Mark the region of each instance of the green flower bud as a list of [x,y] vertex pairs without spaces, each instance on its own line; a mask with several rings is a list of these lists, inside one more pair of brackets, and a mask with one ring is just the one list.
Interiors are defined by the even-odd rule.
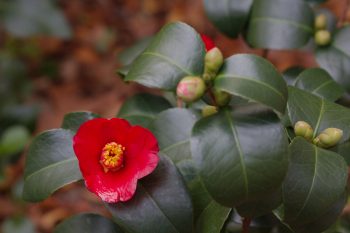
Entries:
[[176,90],[177,96],[185,102],[189,103],[197,100],[202,97],[206,89],[206,86],[202,78],[195,76],[185,76],[179,83]]
[[215,99],[215,102],[217,106],[225,106],[229,103],[231,99],[231,95],[228,93],[214,88],[213,90],[213,94]]
[[209,105],[205,106],[202,110],[202,116],[205,117],[213,115],[217,113],[218,112],[216,107],[214,106]]
[[204,73],[203,77],[206,82],[209,82],[214,79],[219,70],[223,64],[224,62],[224,58],[222,52],[216,47],[207,52],[205,56],[205,66]]
[[298,136],[304,137],[306,139],[310,141],[312,140],[314,131],[313,130],[311,126],[307,123],[303,121],[299,121],[295,124],[294,129],[295,135]]
[[314,25],[316,30],[319,30],[326,29],[327,25],[327,18],[325,14],[320,14],[316,16]]
[[343,135],[343,131],[337,128],[327,128],[319,135],[313,140],[313,143],[318,146],[324,148],[329,148],[334,146],[338,144],[338,143],[341,139]]
[[315,43],[320,46],[323,46],[328,45],[331,41],[331,35],[329,31],[325,30],[320,30],[316,32],[315,37]]

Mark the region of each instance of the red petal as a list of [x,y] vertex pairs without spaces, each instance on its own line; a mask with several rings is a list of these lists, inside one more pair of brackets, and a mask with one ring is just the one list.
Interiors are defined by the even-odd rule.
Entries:
[[209,51],[217,46],[215,44],[214,42],[211,38],[204,34],[201,34],[201,37],[204,44],[206,48],[206,51]]
[[[136,190],[137,180],[151,173],[156,167],[159,159],[157,155],[159,149],[156,139],[150,131],[139,126],[131,127],[127,121],[116,118],[110,120],[100,119],[95,119],[83,124],[74,137],[74,150],[79,161],[79,165],[87,187],[91,191],[98,195],[103,201],[112,203],[120,201],[127,201],[133,196]],[[124,153],[124,167],[118,171],[105,173],[99,162],[100,156],[102,149],[105,144],[113,141],[122,144],[126,149]]]

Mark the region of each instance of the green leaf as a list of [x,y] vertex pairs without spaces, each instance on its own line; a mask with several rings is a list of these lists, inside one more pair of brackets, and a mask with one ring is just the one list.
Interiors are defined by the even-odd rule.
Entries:
[[333,148],[331,148],[331,150],[337,153],[343,157],[348,165],[349,167],[350,165],[350,141],[347,141],[338,145]]
[[24,184],[23,199],[27,201],[35,202],[43,200],[46,198],[58,189],[68,184],[82,179],[77,160],[73,150],[72,133],[70,130],[60,129],[53,129],[45,132],[37,136],[33,141],[30,146],[26,161],[24,175]]
[[248,114],[236,114],[225,110],[217,114],[210,117],[204,118],[196,123],[193,130],[191,141],[191,150],[202,180],[211,196],[218,202],[223,205],[230,207],[243,204],[256,199],[263,194],[271,193],[280,187],[286,173],[288,162],[288,140],[284,129],[275,114],[268,112],[264,112]]
[[196,233],[220,233],[223,226],[231,211],[231,209],[230,208],[226,208],[222,206],[213,200],[212,200],[202,212],[198,219],[197,223],[196,224]]
[[135,195],[129,202],[121,202],[114,204],[108,204],[107,207],[111,213],[115,221],[129,233],[193,233],[192,229],[193,221],[191,200],[181,176],[178,172],[174,164],[165,156],[161,155],[159,164],[154,172],[140,181]]
[[95,214],[91,214],[87,213],[89,214],[81,214],[71,217],[68,219],[59,224],[54,231],[54,233],[97,233],[95,232],[104,233],[121,233],[125,232],[123,231],[115,224],[111,220],[99,215]]
[[312,10],[307,3],[301,0],[261,0],[257,1],[254,1],[251,17],[248,30],[247,39],[249,44],[256,48],[277,49],[292,49],[301,47],[307,43],[313,34],[314,15]]
[[240,1],[240,0],[221,1],[213,0],[205,0],[204,5],[205,11],[208,17],[211,21],[221,32],[230,37],[235,38],[239,35],[245,25],[247,21],[251,6],[252,6],[253,0]]
[[278,190],[274,192],[267,195],[262,195],[257,198],[258,199],[243,204],[236,207],[236,209],[240,216],[247,218],[253,218],[261,216],[268,214],[274,209],[281,205],[282,201],[282,190],[280,187]]
[[316,53],[316,59],[318,64],[324,69],[329,72],[329,73],[334,79],[337,82],[345,88],[349,93],[350,89],[350,45],[348,41],[350,37],[350,26],[346,26],[338,30],[335,34],[331,45],[327,47],[321,47],[317,48]]
[[193,28],[186,24],[178,22],[167,25],[158,33],[144,52],[133,62],[130,70],[125,79],[125,81],[134,81],[146,86],[168,90],[174,90],[176,87],[178,82],[184,77],[189,75],[194,76],[202,74],[204,66],[204,60],[205,50],[204,45],[198,33]]
[[10,4],[4,18],[4,25],[7,31],[15,36],[20,37],[26,37],[40,35],[45,35],[58,37],[66,39],[71,37],[71,30],[62,11],[55,6],[52,1],[42,0],[13,0]]
[[294,87],[289,87],[289,94],[288,107],[290,119],[293,125],[298,121],[304,121],[310,124],[314,130],[314,136],[318,135],[324,130],[331,127],[336,128],[343,130],[343,136],[340,142],[341,143],[349,139],[350,135],[350,109],[346,108],[342,106],[321,98],[309,93]]
[[123,118],[127,120],[134,125],[140,125],[147,128],[150,124],[155,118],[158,113],[171,107],[171,105],[164,97],[148,94],[139,94],[132,97],[125,102],[121,108],[118,114],[118,118]]
[[286,84],[282,77],[270,62],[256,55],[240,54],[229,57],[225,62],[224,66],[215,80],[215,87],[230,93],[265,105],[272,108],[277,111],[283,113],[286,106],[288,93]]
[[118,60],[125,66],[130,65],[150,44],[154,37],[152,36],[141,39],[141,40],[138,41],[133,45],[130,47],[125,49],[118,54]]
[[30,138],[30,134],[27,128],[24,127],[20,125],[16,125],[8,128],[4,131],[0,139],[0,159],[4,156],[12,155],[21,152],[24,148]]
[[0,229],[1,232],[4,233],[36,233],[36,231],[34,225],[28,218],[20,217],[18,218],[14,218],[8,219],[5,221],[3,223]]
[[303,67],[295,66],[294,66],[285,70],[282,75],[288,85],[292,85],[293,86],[295,82],[297,77],[304,69]]
[[[342,196],[329,208],[329,210],[315,221],[303,226],[292,226],[295,232],[302,233],[317,233],[322,232],[327,229],[333,224],[335,223],[337,219],[341,214],[343,209],[346,204],[347,198],[347,192],[344,192]],[[338,233],[338,231],[331,231],[331,233],[337,232]],[[345,233],[344,231],[340,231],[340,232]]]
[[76,132],[83,123],[89,120],[100,117],[98,116],[100,115],[90,112],[71,112],[73,113],[69,113],[64,116],[64,119],[61,127],[64,129],[68,129],[72,131],[72,132]]
[[343,158],[334,152],[320,148],[308,142],[303,137],[296,137],[292,142],[290,146],[290,163],[287,175],[283,185],[284,221],[293,228],[306,225],[317,220],[329,211],[333,204],[339,200],[345,192],[347,179],[347,165]]
[[166,110],[159,114],[153,122],[150,128],[158,140],[161,151],[161,153],[169,157],[176,165],[184,178],[191,195],[194,209],[194,218],[196,221],[196,232],[201,233],[219,233],[231,209],[221,206],[212,199],[202,183],[193,162],[190,147],[190,139],[193,126],[198,119],[198,115],[191,110],[175,108]]
[[334,81],[327,71],[319,68],[310,68],[312,69],[307,69],[302,72],[297,78],[294,84],[294,86],[318,96],[333,102],[341,97],[345,93],[342,87]]

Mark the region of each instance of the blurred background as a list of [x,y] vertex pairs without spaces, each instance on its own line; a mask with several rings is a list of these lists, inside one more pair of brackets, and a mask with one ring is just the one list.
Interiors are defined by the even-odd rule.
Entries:
[[[137,92],[152,91],[135,84],[124,84],[115,71],[122,65],[117,57],[137,41],[153,35],[166,23],[174,21],[183,21],[193,26],[198,32],[206,34],[213,38],[226,57],[236,53],[255,53],[261,55],[264,51],[250,49],[241,39],[232,40],[219,33],[205,17],[202,0],[0,0],[0,233],[17,233],[52,232],[55,225],[63,219],[76,213],[93,212],[109,215],[96,197],[86,191],[82,183],[71,185],[59,191],[52,197],[41,203],[31,204],[21,201],[22,176],[27,146],[33,136],[44,130],[60,127],[64,114],[74,111],[92,111],[104,117],[111,117],[115,116],[123,101]],[[317,66],[312,53],[306,49],[296,51],[273,51],[268,53],[268,59],[282,71],[291,66],[300,65],[308,67]],[[324,6],[340,17],[344,14],[344,4],[346,0],[329,0]],[[350,18],[350,12],[345,12],[346,17]]]

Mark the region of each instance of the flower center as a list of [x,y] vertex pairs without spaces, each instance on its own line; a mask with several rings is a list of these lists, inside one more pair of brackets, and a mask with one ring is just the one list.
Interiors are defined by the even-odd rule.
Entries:
[[106,174],[109,171],[116,171],[122,168],[123,166],[123,157],[125,149],[122,145],[115,142],[110,142],[112,143],[108,143],[103,147],[100,159],[100,164],[101,164]]

